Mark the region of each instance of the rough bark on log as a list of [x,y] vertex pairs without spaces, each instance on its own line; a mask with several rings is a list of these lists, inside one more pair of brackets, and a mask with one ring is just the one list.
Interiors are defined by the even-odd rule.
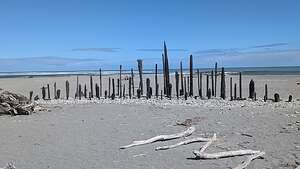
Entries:
[[179,133],[168,135],[159,135],[146,140],[136,141],[135,141],[131,144],[124,146],[120,147],[120,149],[124,149],[136,146],[148,144],[158,141],[163,141],[175,139],[183,137],[186,137],[190,135],[195,131],[195,127],[192,126],[190,127],[185,131]]
[[159,150],[165,150],[175,148],[180,146],[189,144],[197,142],[206,142],[212,140],[209,138],[198,137],[196,138],[185,140],[181,142],[171,145],[166,146],[158,147],[155,149],[156,151]]

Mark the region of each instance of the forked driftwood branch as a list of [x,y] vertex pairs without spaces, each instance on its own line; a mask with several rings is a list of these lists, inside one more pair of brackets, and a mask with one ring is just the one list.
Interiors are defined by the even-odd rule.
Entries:
[[5,167],[1,168],[0,166],[0,169],[16,169],[16,168],[13,163],[9,162],[11,163],[8,163]]
[[201,153],[205,151],[212,143],[212,142],[216,141],[217,137],[216,139],[216,133],[214,133],[213,137],[210,139],[209,140],[204,146],[202,146],[199,152]]
[[249,150],[241,150],[233,151],[229,151],[214,153],[206,153],[194,150],[196,151],[193,152],[196,157],[202,159],[216,159],[230,157],[238,156],[249,155],[253,155],[261,153],[261,151]]
[[198,138],[196,138],[185,140],[181,142],[171,145],[159,147],[158,147],[154,150],[165,150],[175,148],[179,146],[185,145],[197,142],[207,142],[211,140],[210,138],[196,137]]
[[264,155],[265,153],[266,152],[262,152],[255,154],[251,155],[244,161],[236,167],[232,169],[243,169],[247,167],[250,163],[251,161],[255,159]]
[[146,140],[137,141],[133,141],[133,143],[125,146],[120,147],[120,149],[124,149],[136,146],[148,144],[158,141],[164,141],[168,140],[175,139],[183,137],[186,137],[190,135],[195,131],[195,127],[192,126],[190,127],[185,131],[179,133],[168,135],[159,135]]

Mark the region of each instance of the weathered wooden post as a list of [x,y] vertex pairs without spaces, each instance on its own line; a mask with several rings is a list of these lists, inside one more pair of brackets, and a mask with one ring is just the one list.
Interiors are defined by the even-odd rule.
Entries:
[[48,83],[47,85],[48,96],[48,100],[52,99],[50,97],[50,87]]
[[169,82],[167,88],[168,86],[168,98],[171,99],[172,93],[172,84],[170,83]]
[[90,75],[90,91],[91,95],[90,98],[93,98],[93,82],[92,75]]
[[292,95],[289,95],[288,102],[292,102]]
[[100,97],[102,97],[102,71],[100,67],[99,72],[99,81],[100,91],[99,95],[100,93]]
[[112,92],[111,99],[114,100],[115,98],[115,88],[114,77],[112,80]]
[[69,81],[67,80],[65,84],[66,86],[66,98],[68,101],[69,97],[70,88],[69,85]]
[[238,99],[237,98],[237,84],[235,82],[234,87],[234,100]]
[[266,102],[268,99],[268,87],[266,83],[265,86],[265,90],[264,101]]
[[132,79],[133,78],[129,77],[129,83],[128,85],[129,97],[131,100],[132,96],[131,93],[132,95],[131,89],[132,83]]
[[124,99],[125,99],[126,93],[125,94],[126,91],[126,87],[125,89],[126,85],[124,83],[123,85],[123,90],[122,94]]
[[132,86],[132,95],[134,96],[135,95],[134,86],[134,76],[133,69],[131,67],[131,72]]
[[119,72],[120,85],[119,98],[122,98],[122,65],[120,65],[120,74]]
[[137,60],[138,64],[139,76],[140,80],[139,87],[140,91],[140,95],[143,95],[143,76],[142,78],[143,71],[143,67],[142,63],[143,63],[141,59],[139,59]]
[[155,95],[157,99],[158,97],[158,74],[157,76],[158,72],[158,68],[156,63],[155,66]]
[[141,89],[137,89],[137,96],[139,100],[141,97]]
[[194,56],[190,55],[190,84],[188,85],[190,85],[189,89],[190,87],[189,92],[189,96],[192,97],[193,95],[193,57]]
[[189,97],[190,91],[189,93],[190,89],[189,90],[190,86],[189,80],[190,80],[189,76],[188,75],[187,80],[187,92]]
[[221,98],[225,99],[226,95],[225,96],[226,90],[225,92],[226,87],[225,80],[225,76],[224,67],[222,67],[221,80]]
[[146,99],[150,99],[151,98],[150,93],[150,80],[148,77],[146,80]]
[[161,90],[161,94],[160,97],[161,95],[161,100],[163,100],[163,90]]
[[188,97],[187,90],[187,84],[186,80],[187,82],[186,77],[184,77],[184,97],[186,101],[187,99],[187,95]]
[[200,84],[199,97],[202,98],[203,97],[202,88],[202,72],[200,72]]
[[208,90],[208,97],[207,95],[208,99],[211,99],[212,93],[210,87]]
[[175,78],[176,90],[176,94],[178,100],[179,98],[179,75],[177,71],[175,73]]
[[180,76],[181,80],[181,87],[180,94],[181,96],[184,95],[184,85],[183,78],[183,74],[182,61],[180,61],[180,72],[181,78]]
[[33,93],[33,91],[30,91],[30,98],[29,96],[30,100],[31,101],[32,101]]
[[57,94],[56,83],[55,81],[54,86],[54,99],[57,99],[57,95],[55,94]]
[[84,88],[84,97],[86,100],[87,96],[87,87],[85,83]]
[[107,93],[108,95],[107,90],[105,90],[104,94],[105,92],[105,99],[107,99]]
[[166,74],[165,69],[166,71],[165,64],[165,58],[163,53],[162,55],[162,59],[163,73],[163,93],[166,94]]
[[212,96],[215,96],[214,85],[214,72],[212,69],[211,74],[211,80],[212,86],[211,84],[212,89],[211,87],[211,92]]
[[82,92],[81,88],[81,84],[79,84],[79,90],[78,94],[79,100],[81,100],[81,96]]
[[278,93],[275,93],[274,96],[274,102],[279,102],[280,101],[280,97]]
[[233,99],[233,95],[231,94],[233,94],[232,91],[232,86],[233,88],[232,83],[232,77],[230,77],[230,98],[231,102]]
[[198,86],[197,84],[198,90],[198,95],[200,98],[200,72],[198,68],[197,71],[197,80],[198,84],[197,82]]
[[61,91],[62,90],[58,89],[56,95],[57,99],[60,99],[60,95]]
[[117,82],[117,95],[120,95],[120,91],[119,93],[120,89],[120,81],[118,77]]
[[164,41],[164,56],[165,60],[164,58],[165,66],[165,75],[166,83],[165,83],[167,88],[166,91],[167,96],[170,98],[171,98],[171,92],[170,88],[171,90],[170,85],[171,87],[170,82],[169,68],[168,57],[166,44]]
[[109,77],[108,91],[108,97],[112,96],[111,95],[111,78]]
[[253,80],[252,78],[249,84],[249,97],[250,99],[254,99],[255,85],[254,81]]
[[95,86],[96,98],[100,99],[100,93],[98,84],[96,82]]
[[46,96],[46,90],[44,86],[42,88],[42,99],[45,100]]
[[217,61],[215,64],[215,87],[214,85],[215,89],[214,92],[215,96],[214,94],[215,98],[217,96],[216,92],[217,94],[217,72],[218,74],[217,69]]
[[207,76],[206,81],[206,97],[208,97],[209,83],[209,75],[207,73],[206,78]]
[[242,99],[242,74],[240,71],[239,76],[239,89],[240,99]]

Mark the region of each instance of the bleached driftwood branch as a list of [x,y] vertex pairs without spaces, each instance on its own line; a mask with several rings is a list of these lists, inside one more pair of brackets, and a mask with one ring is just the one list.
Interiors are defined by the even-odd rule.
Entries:
[[185,131],[179,133],[168,135],[159,135],[149,139],[145,140],[137,141],[133,141],[133,143],[125,146],[120,147],[120,149],[124,149],[136,146],[148,144],[158,141],[164,141],[168,140],[175,139],[183,137],[186,137],[190,135],[195,131],[195,127],[193,126],[190,127]]
[[207,142],[211,140],[210,138],[196,137],[198,138],[196,138],[185,140],[181,142],[171,145],[159,147],[158,147],[154,150],[165,150],[175,148],[179,146],[185,145],[196,142]]
[[247,167],[250,163],[251,161],[255,159],[264,155],[266,153],[264,152],[259,152],[259,153],[251,155],[244,161],[236,167],[233,169],[243,169]]
[[209,140],[204,146],[202,146],[199,152],[201,152],[201,153],[205,151],[212,143],[212,142],[216,141],[217,137],[216,139],[216,133],[214,133],[213,137],[210,139]]
[[262,151],[246,150],[229,151],[214,153],[206,153],[194,150],[196,151],[193,152],[196,157],[202,159],[216,159],[230,157],[236,156],[251,155],[262,153],[260,152]]
[[16,168],[13,163],[11,163],[11,162],[7,164],[4,168],[0,168],[1,169],[16,169]]

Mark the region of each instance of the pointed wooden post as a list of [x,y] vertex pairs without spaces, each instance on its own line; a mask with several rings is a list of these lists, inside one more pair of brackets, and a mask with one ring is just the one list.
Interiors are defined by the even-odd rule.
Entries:
[[140,80],[139,87],[140,91],[140,95],[143,95],[143,76],[142,78],[143,72],[143,67],[142,63],[143,63],[141,59],[139,59],[137,60],[138,64],[138,67]]
[[59,98],[60,100],[60,95],[61,91],[62,90],[58,89],[56,95],[58,100]]
[[92,75],[90,75],[90,91],[91,95],[90,98],[93,98],[93,82]]
[[119,93],[120,89],[120,81],[118,77],[117,82],[117,95],[120,95],[120,91]]
[[265,86],[265,90],[264,101],[266,102],[268,99],[268,87],[266,83]]
[[155,95],[157,99],[158,97],[158,74],[157,76],[158,72],[158,68],[156,63],[155,66]]
[[242,74],[240,71],[239,76],[239,89],[240,99],[242,99]]
[[187,93],[189,97],[190,91],[189,93],[190,89],[189,90],[190,87],[190,82],[189,81],[190,79],[188,75],[187,80]]
[[150,80],[148,77],[146,80],[146,99],[150,99],[151,98],[150,93]]
[[99,84],[100,90],[99,88],[100,92],[99,90],[100,97],[102,97],[102,71],[100,67],[99,72]]
[[126,90],[126,86],[127,85],[123,84],[123,89],[122,96],[123,94],[123,99],[125,99],[126,93],[125,94]]
[[162,55],[162,59],[163,73],[163,93],[166,94],[166,78],[165,63],[165,58],[163,53]]
[[200,72],[200,84],[199,97],[202,98],[203,97],[202,88],[202,72]]
[[210,99],[211,99],[212,93],[210,87],[208,90],[208,94],[207,98]]
[[50,97],[50,87],[48,83],[47,85],[48,96],[48,100],[52,99]]
[[180,72],[181,78],[180,76],[181,82],[181,89],[180,94],[181,96],[184,95],[184,85],[183,78],[183,74],[182,61],[180,63]]
[[98,84],[96,82],[95,86],[96,98],[100,99],[100,93]]
[[112,80],[112,92],[111,99],[114,100],[115,98],[115,88],[114,77]]
[[226,90],[225,77],[224,67],[222,67],[221,80],[221,98],[225,99],[226,97],[225,92],[226,94],[225,88]]
[[178,100],[179,98],[179,75],[177,71],[175,73],[175,78],[176,90],[176,94]]
[[234,87],[234,100],[238,99],[237,98],[237,84],[235,82]]
[[69,82],[68,79],[65,83],[66,87],[66,99],[68,100],[69,99],[69,95],[70,89]]
[[79,84],[79,90],[78,97],[79,95],[79,100],[81,100],[81,96],[82,92],[81,88],[81,84]]
[[184,77],[184,96],[185,100],[187,100],[187,96],[188,96],[186,88],[187,88],[186,77]]
[[252,78],[249,84],[249,97],[250,99],[254,99],[255,88],[255,84]]
[[198,86],[197,84],[198,90],[198,95],[200,98],[200,72],[198,68],[197,71],[197,80],[198,84],[197,82]]
[[75,97],[76,99],[79,95],[79,78],[77,74],[76,83],[76,90]]
[[189,89],[190,87],[189,92],[189,96],[192,97],[193,95],[193,57],[194,56],[190,55],[190,84],[188,85],[190,85]]
[[132,86],[132,95],[134,96],[135,95],[134,86],[134,76],[133,69],[131,67],[131,72]]
[[105,92],[105,99],[107,99],[107,94],[108,94],[106,89]]
[[57,99],[57,94],[56,81],[54,84],[54,99]]
[[231,102],[233,99],[232,86],[233,88],[232,83],[232,77],[230,77],[230,98]]
[[84,97],[86,100],[87,96],[87,87],[85,83],[84,88]]
[[212,69],[211,74],[211,88],[212,86],[211,91],[212,96],[215,96],[215,92],[214,87],[215,83],[214,85],[214,73]]
[[45,100],[46,96],[46,90],[44,86],[42,88],[42,99]]
[[207,74],[206,77],[207,77],[206,80],[206,97],[208,97],[209,93],[208,94],[209,86],[209,74]]
[[214,85],[215,89],[214,92],[215,96],[214,94],[215,98],[217,96],[216,92],[217,94],[217,72],[218,74],[217,69],[217,61],[215,64],[215,87]]
[[129,77],[129,82],[128,87],[129,85],[128,89],[129,93],[129,99],[133,98],[132,97],[131,93],[132,94],[131,90],[132,80],[132,79],[133,78]]
[[120,70],[119,77],[120,81],[119,79],[119,83],[120,87],[119,85],[120,89],[119,94],[119,98],[122,98],[122,65],[120,65]]
[[111,95],[111,78],[109,77],[108,91],[108,97],[112,96]]
[[161,100],[163,100],[163,90],[161,90]]
[[171,98],[171,87],[172,89],[170,82],[169,68],[168,57],[166,44],[164,41],[164,56],[165,60],[164,58],[165,66],[165,71],[166,85],[167,89],[166,87],[166,93],[169,98]]

